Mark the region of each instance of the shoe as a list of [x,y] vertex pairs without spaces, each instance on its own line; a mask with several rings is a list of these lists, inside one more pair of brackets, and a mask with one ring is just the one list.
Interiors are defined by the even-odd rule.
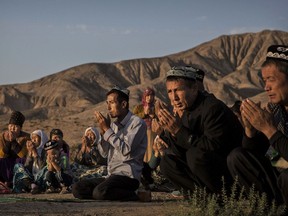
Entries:
[[139,190],[137,191],[137,195],[138,197],[140,202],[151,202],[152,199],[151,192],[150,190]]

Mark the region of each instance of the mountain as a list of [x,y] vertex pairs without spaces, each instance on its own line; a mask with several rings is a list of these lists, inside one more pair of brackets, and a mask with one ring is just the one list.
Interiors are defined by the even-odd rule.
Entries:
[[198,66],[206,72],[204,83],[206,89],[228,105],[232,105],[235,100],[241,100],[248,97],[252,97],[256,100],[266,100],[261,81],[260,67],[265,58],[267,48],[273,44],[288,44],[288,32],[267,30],[256,33],[248,33],[233,35],[224,35],[185,51],[157,58],[148,58],[127,60],[114,63],[89,63],[73,67],[28,83],[0,86],[0,119],[2,123],[1,129],[8,127],[6,123],[12,110],[21,110],[27,118],[23,129],[29,132],[43,128],[47,133],[53,128],[61,128],[64,133],[64,139],[71,144],[79,143],[86,127],[95,125],[93,115],[94,110],[105,112],[105,103],[106,93],[113,85],[117,84],[130,89],[130,109],[141,101],[142,92],[148,85],[156,90],[156,96],[162,100],[167,101],[167,95],[165,89],[165,74],[172,66],[193,64]]

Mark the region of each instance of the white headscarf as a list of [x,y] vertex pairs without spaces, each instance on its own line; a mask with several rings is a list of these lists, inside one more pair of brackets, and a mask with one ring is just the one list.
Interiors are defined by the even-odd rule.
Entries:
[[37,135],[41,138],[41,142],[39,146],[37,148],[37,152],[40,157],[41,155],[41,153],[44,147],[44,144],[48,141],[48,137],[43,130],[36,130],[32,132],[31,135],[32,137],[32,134],[36,134]]
[[86,133],[90,130],[94,133],[95,137],[94,143],[91,145],[98,144],[101,140],[101,136],[99,132],[96,128],[92,127],[88,127],[85,131],[84,135],[85,134],[86,137]]

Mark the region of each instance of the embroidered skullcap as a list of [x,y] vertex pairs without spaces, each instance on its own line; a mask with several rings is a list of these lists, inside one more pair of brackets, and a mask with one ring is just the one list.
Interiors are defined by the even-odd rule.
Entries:
[[45,143],[44,146],[44,150],[46,151],[57,147],[58,146],[58,142],[56,141],[49,141]]
[[205,72],[203,70],[197,69],[196,74],[196,80],[197,80],[201,82],[203,82],[205,74]]
[[167,72],[166,77],[179,77],[188,78],[196,80],[203,81],[204,77],[204,71],[201,70],[197,68],[190,66],[175,66],[177,67],[173,67]]
[[268,59],[272,59],[277,60],[288,62],[288,46],[284,45],[273,45],[269,47],[267,51],[266,60]]
[[22,127],[25,120],[25,117],[21,112],[17,111],[13,111],[11,114],[9,122],[9,124],[14,124],[19,126]]
[[124,94],[129,97],[130,91],[127,89],[119,87],[121,86],[116,85],[113,87],[112,88],[109,92],[113,91],[114,90],[118,91]]
[[53,135],[57,135],[63,138],[63,132],[59,129],[52,129],[50,133],[50,138],[51,140]]

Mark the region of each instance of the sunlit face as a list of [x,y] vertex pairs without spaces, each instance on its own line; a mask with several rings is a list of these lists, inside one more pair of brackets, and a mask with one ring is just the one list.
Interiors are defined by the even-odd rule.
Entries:
[[116,118],[122,116],[124,111],[125,111],[125,106],[126,102],[124,101],[123,100],[120,104],[117,99],[118,95],[116,93],[112,93],[108,95],[107,98],[106,102],[108,111],[110,115],[112,118]]
[[177,109],[181,111],[186,110],[192,106],[198,94],[198,90],[196,84],[189,88],[186,83],[184,79],[180,79],[178,80],[168,80],[166,81],[166,85],[168,96],[170,100],[171,104],[174,108],[175,109]]
[[21,126],[13,124],[9,124],[8,127],[8,131],[14,133],[16,136],[17,138],[20,134],[21,130]]
[[31,140],[34,144],[37,148],[41,143],[41,137],[36,134],[32,134],[31,136]]
[[85,135],[87,137],[88,137],[90,143],[93,144],[95,141],[96,137],[94,133],[93,133],[91,129],[87,131]]
[[154,95],[152,94],[148,95],[146,95],[145,98],[145,102],[148,104],[152,104],[154,101]]
[[288,106],[288,80],[286,75],[278,70],[278,68],[273,64],[265,66],[261,69],[262,75],[263,80],[265,84],[265,90],[268,96],[271,103],[280,104],[285,105],[283,106]]

